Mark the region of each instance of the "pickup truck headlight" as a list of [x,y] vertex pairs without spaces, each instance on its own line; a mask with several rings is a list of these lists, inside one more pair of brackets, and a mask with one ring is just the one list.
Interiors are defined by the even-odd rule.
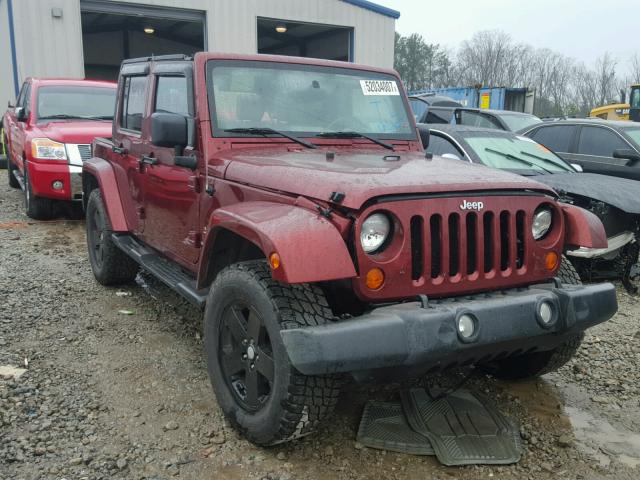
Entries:
[[37,159],[60,160],[67,160],[66,148],[63,143],[56,142],[47,138],[36,138],[31,141],[32,153],[32,157]]
[[361,245],[366,254],[373,253],[380,249],[387,239],[391,229],[391,223],[387,215],[380,213],[374,213],[367,218],[363,223],[361,228],[360,237]]
[[535,240],[540,240],[546,235],[550,228],[552,224],[553,215],[551,209],[544,207],[539,209],[533,216],[532,229],[532,233]]

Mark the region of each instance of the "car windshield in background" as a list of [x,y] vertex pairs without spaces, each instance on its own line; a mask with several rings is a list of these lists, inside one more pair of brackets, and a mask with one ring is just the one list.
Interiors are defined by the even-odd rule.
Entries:
[[523,115],[502,114],[500,117],[510,130],[516,132],[535,125],[542,122],[542,120],[532,115]]
[[314,136],[321,133],[342,132],[356,132],[377,138],[415,139],[415,132],[397,80],[391,75],[341,68],[245,61],[209,61],[207,69],[207,78],[212,125],[215,136],[230,136],[233,132],[224,132],[231,129],[268,128],[300,136]]
[[630,128],[626,127],[622,129],[636,144],[640,146],[640,127],[632,127]]
[[38,90],[36,113],[38,120],[55,119],[68,119],[113,120],[116,92],[116,88],[99,87],[77,86],[65,85],[67,86],[42,86]]
[[575,170],[545,147],[527,138],[518,136],[481,136],[470,134],[465,136],[465,140],[480,158],[484,164],[494,168],[509,170],[528,170],[544,173],[574,172]]

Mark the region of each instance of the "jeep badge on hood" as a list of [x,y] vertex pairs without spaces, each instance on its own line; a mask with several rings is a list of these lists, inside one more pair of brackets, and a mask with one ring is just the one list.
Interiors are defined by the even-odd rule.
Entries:
[[463,202],[460,206],[461,211],[462,210],[475,210],[479,211],[484,209],[484,203],[480,201],[476,202],[470,202],[466,200],[463,200]]

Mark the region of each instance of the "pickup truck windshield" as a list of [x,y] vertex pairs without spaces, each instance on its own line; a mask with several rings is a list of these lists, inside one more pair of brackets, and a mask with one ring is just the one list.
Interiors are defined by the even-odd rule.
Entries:
[[53,119],[66,120],[82,119],[91,120],[113,120],[116,92],[116,88],[95,87],[64,85],[66,86],[43,86],[38,89],[36,108],[36,119],[41,120]]
[[376,138],[413,140],[416,136],[397,80],[391,75],[341,68],[253,61],[224,61],[214,60],[208,62],[207,75],[209,102],[214,136],[238,136],[228,130],[242,128],[269,128],[300,137],[337,132],[354,132]]

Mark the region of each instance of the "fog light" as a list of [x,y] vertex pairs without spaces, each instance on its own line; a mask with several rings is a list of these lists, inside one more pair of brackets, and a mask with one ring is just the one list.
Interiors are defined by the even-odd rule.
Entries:
[[64,186],[62,181],[58,180],[57,180],[53,182],[52,183],[52,188],[55,190],[61,190],[63,187]]
[[384,274],[382,270],[378,268],[373,268],[367,272],[365,282],[367,287],[372,290],[377,290],[383,285],[384,281]]
[[546,300],[542,300],[538,305],[537,310],[537,317],[538,321],[543,328],[549,328],[555,324],[556,320],[556,310],[555,305],[551,302]]
[[469,314],[463,314],[458,317],[457,324],[457,330],[458,334],[463,341],[472,339],[475,335],[476,331],[476,321],[474,317]]

